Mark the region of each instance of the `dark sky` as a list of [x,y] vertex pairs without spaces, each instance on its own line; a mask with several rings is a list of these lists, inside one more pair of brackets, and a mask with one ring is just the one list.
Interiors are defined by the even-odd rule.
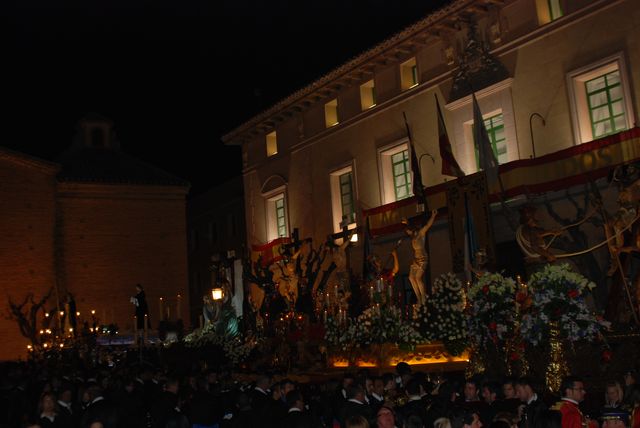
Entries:
[[0,125],[1,145],[51,160],[71,143],[77,121],[88,112],[96,112],[114,119],[122,150],[190,181],[193,193],[197,193],[240,173],[240,153],[237,147],[224,147],[220,140],[222,135],[301,87],[422,17],[432,8],[445,1],[371,0],[332,0],[318,1],[296,0],[192,0],[159,1],[115,0],[79,0],[63,2],[52,0],[6,0],[1,2],[0,41],[2,80]]

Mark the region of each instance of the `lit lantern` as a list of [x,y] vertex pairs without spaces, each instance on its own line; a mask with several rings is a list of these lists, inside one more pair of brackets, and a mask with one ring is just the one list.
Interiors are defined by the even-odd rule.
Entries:
[[351,235],[350,242],[354,243],[358,242],[358,235],[359,234],[355,233]]
[[223,296],[223,289],[221,288],[215,288],[213,289],[212,290],[212,297],[214,301],[217,300],[222,300]]

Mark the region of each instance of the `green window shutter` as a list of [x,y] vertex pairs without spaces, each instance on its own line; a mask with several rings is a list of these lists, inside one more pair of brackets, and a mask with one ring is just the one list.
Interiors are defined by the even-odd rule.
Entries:
[[[493,151],[499,164],[505,163],[508,160],[506,138],[504,128],[503,114],[501,112],[500,114],[490,117],[484,120],[484,123],[491,145]],[[474,139],[474,148],[476,159],[476,165],[479,170],[479,152],[477,144]],[[476,134],[472,125],[472,135]]]
[[586,93],[593,138],[595,139],[608,135],[613,134],[626,129],[625,106],[623,90],[621,83],[619,70],[615,70],[585,82]]
[[350,170],[349,172],[339,175],[340,193],[340,199],[342,211],[342,218],[347,218],[349,223],[355,223],[355,211],[353,191],[353,178],[352,173]]
[[391,162],[394,185],[394,191],[396,200],[400,200],[412,196],[411,173],[409,162],[408,150],[404,150],[391,156]]

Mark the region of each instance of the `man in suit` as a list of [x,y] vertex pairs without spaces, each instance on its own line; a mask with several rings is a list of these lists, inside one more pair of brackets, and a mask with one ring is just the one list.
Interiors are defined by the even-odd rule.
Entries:
[[368,421],[372,421],[373,416],[371,407],[365,403],[365,397],[364,388],[358,384],[353,384],[347,387],[347,400],[344,404],[339,419],[342,427],[344,428],[346,420],[353,416],[359,415],[363,417]]
[[425,401],[422,399],[425,393],[418,379],[412,378],[406,382],[406,392],[408,399],[407,403],[402,406],[398,409],[398,412],[401,416],[401,420],[405,421],[412,415],[418,416],[422,422],[424,424],[427,419],[427,409]]
[[102,388],[96,384],[95,384],[88,387],[85,393],[88,395],[89,403],[82,416],[80,428],[90,427],[94,422],[100,422],[104,428],[119,428],[119,417],[117,407],[103,396]]
[[284,428],[314,428],[315,426],[309,414],[305,410],[304,400],[302,394],[299,390],[295,389],[296,390],[289,391],[286,395],[286,401],[289,406],[288,412],[281,425],[280,426]]
[[519,425],[520,428],[533,428],[537,417],[543,410],[547,410],[547,407],[535,391],[533,384],[530,378],[526,377],[521,377],[516,383],[516,394],[517,396],[523,404],[521,407],[521,417]]

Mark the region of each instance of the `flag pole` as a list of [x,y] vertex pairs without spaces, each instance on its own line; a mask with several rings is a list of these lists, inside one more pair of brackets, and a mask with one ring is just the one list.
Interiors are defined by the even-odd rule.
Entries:
[[[413,192],[415,197],[418,198],[418,202],[424,206],[423,221],[427,222],[427,212],[429,212],[428,203],[422,182],[422,177],[420,165],[418,160],[406,114],[403,110],[403,116],[411,153],[412,159],[415,164],[417,171],[413,171],[414,174],[412,183],[413,189],[420,189],[419,194],[415,191]],[[425,283],[425,288],[428,295],[431,295],[431,257],[428,234],[425,237],[425,249],[428,259],[424,275],[422,279]],[[415,297],[419,299],[419,295]]]

